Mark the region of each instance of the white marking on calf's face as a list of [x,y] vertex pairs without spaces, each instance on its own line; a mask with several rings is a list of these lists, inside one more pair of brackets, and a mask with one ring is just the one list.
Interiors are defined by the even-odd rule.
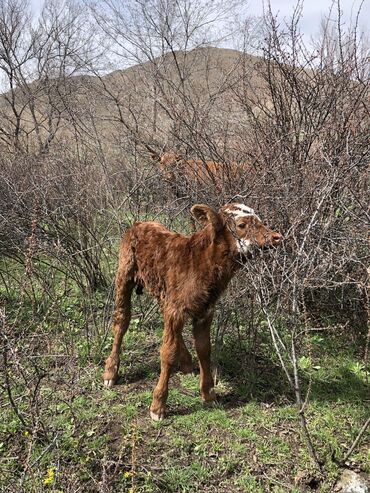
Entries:
[[243,204],[234,204],[234,209],[240,210],[240,211],[245,213],[246,214],[255,214],[255,211],[251,208]]
[[247,239],[237,239],[236,241],[237,245],[237,249],[239,253],[244,254],[246,254],[252,251],[253,249],[252,243],[251,240]]
[[234,205],[230,208],[226,208],[225,211],[230,214],[235,218],[235,220],[243,217],[254,216],[258,219],[260,219],[257,215],[253,209],[243,204],[232,204]]

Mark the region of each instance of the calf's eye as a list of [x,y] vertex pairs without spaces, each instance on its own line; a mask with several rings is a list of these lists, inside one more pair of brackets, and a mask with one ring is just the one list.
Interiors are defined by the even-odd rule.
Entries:
[[241,223],[237,226],[240,227],[238,228],[245,229],[246,225],[245,223]]

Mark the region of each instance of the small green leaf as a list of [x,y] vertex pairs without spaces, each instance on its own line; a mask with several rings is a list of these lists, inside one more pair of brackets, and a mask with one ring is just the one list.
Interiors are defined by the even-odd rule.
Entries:
[[305,356],[301,356],[299,359],[299,368],[302,368],[300,369],[305,370],[311,368],[312,364],[311,360],[309,357]]

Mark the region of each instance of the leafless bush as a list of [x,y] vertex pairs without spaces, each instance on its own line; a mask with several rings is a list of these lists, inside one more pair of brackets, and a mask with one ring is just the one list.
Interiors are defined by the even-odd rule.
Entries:
[[[336,38],[331,37],[329,50],[327,29],[323,30],[321,47],[317,52],[309,51],[302,42],[298,27],[299,15],[298,9],[290,24],[281,28],[270,10],[265,19],[266,40],[264,47],[264,63],[259,70],[267,91],[246,98],[246,91],[237,91],[236,95],[250,119],[249,133],[251,140],[246,143],[246,152],[258,165],[258,177],[253,190],[261,209],[280,225],[286,236],[285,252],[265,262],[248,265],[250,272],[248,279],[252,284],[267,322],[277,355],[295,394],[298,408],[310,451],[316,463],[321,464],[310,439],[305,416],[308,394],[303,398],[298,369],[298,355],[304,335],[319,323],[325,323],[331,315],[338,323],[339,306],[346,315],[347,323],[357,322],[362,330],[367,323],[366,288],[368,253],[367,225],[369,216],[366,201],[369,151],[364,123],[368,124],[366,59],[354,31],[341,32],[340,22]],[[282,313],[285,328],[281,328]]]

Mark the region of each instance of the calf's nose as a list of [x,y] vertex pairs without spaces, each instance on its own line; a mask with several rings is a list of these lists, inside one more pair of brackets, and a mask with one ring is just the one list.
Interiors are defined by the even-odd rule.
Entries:
[[280,244],[283,240],[283,235],[279,233],[275,232],[276,233],[273,233],[271,237],[271,241],[272,245],[276,246]]

